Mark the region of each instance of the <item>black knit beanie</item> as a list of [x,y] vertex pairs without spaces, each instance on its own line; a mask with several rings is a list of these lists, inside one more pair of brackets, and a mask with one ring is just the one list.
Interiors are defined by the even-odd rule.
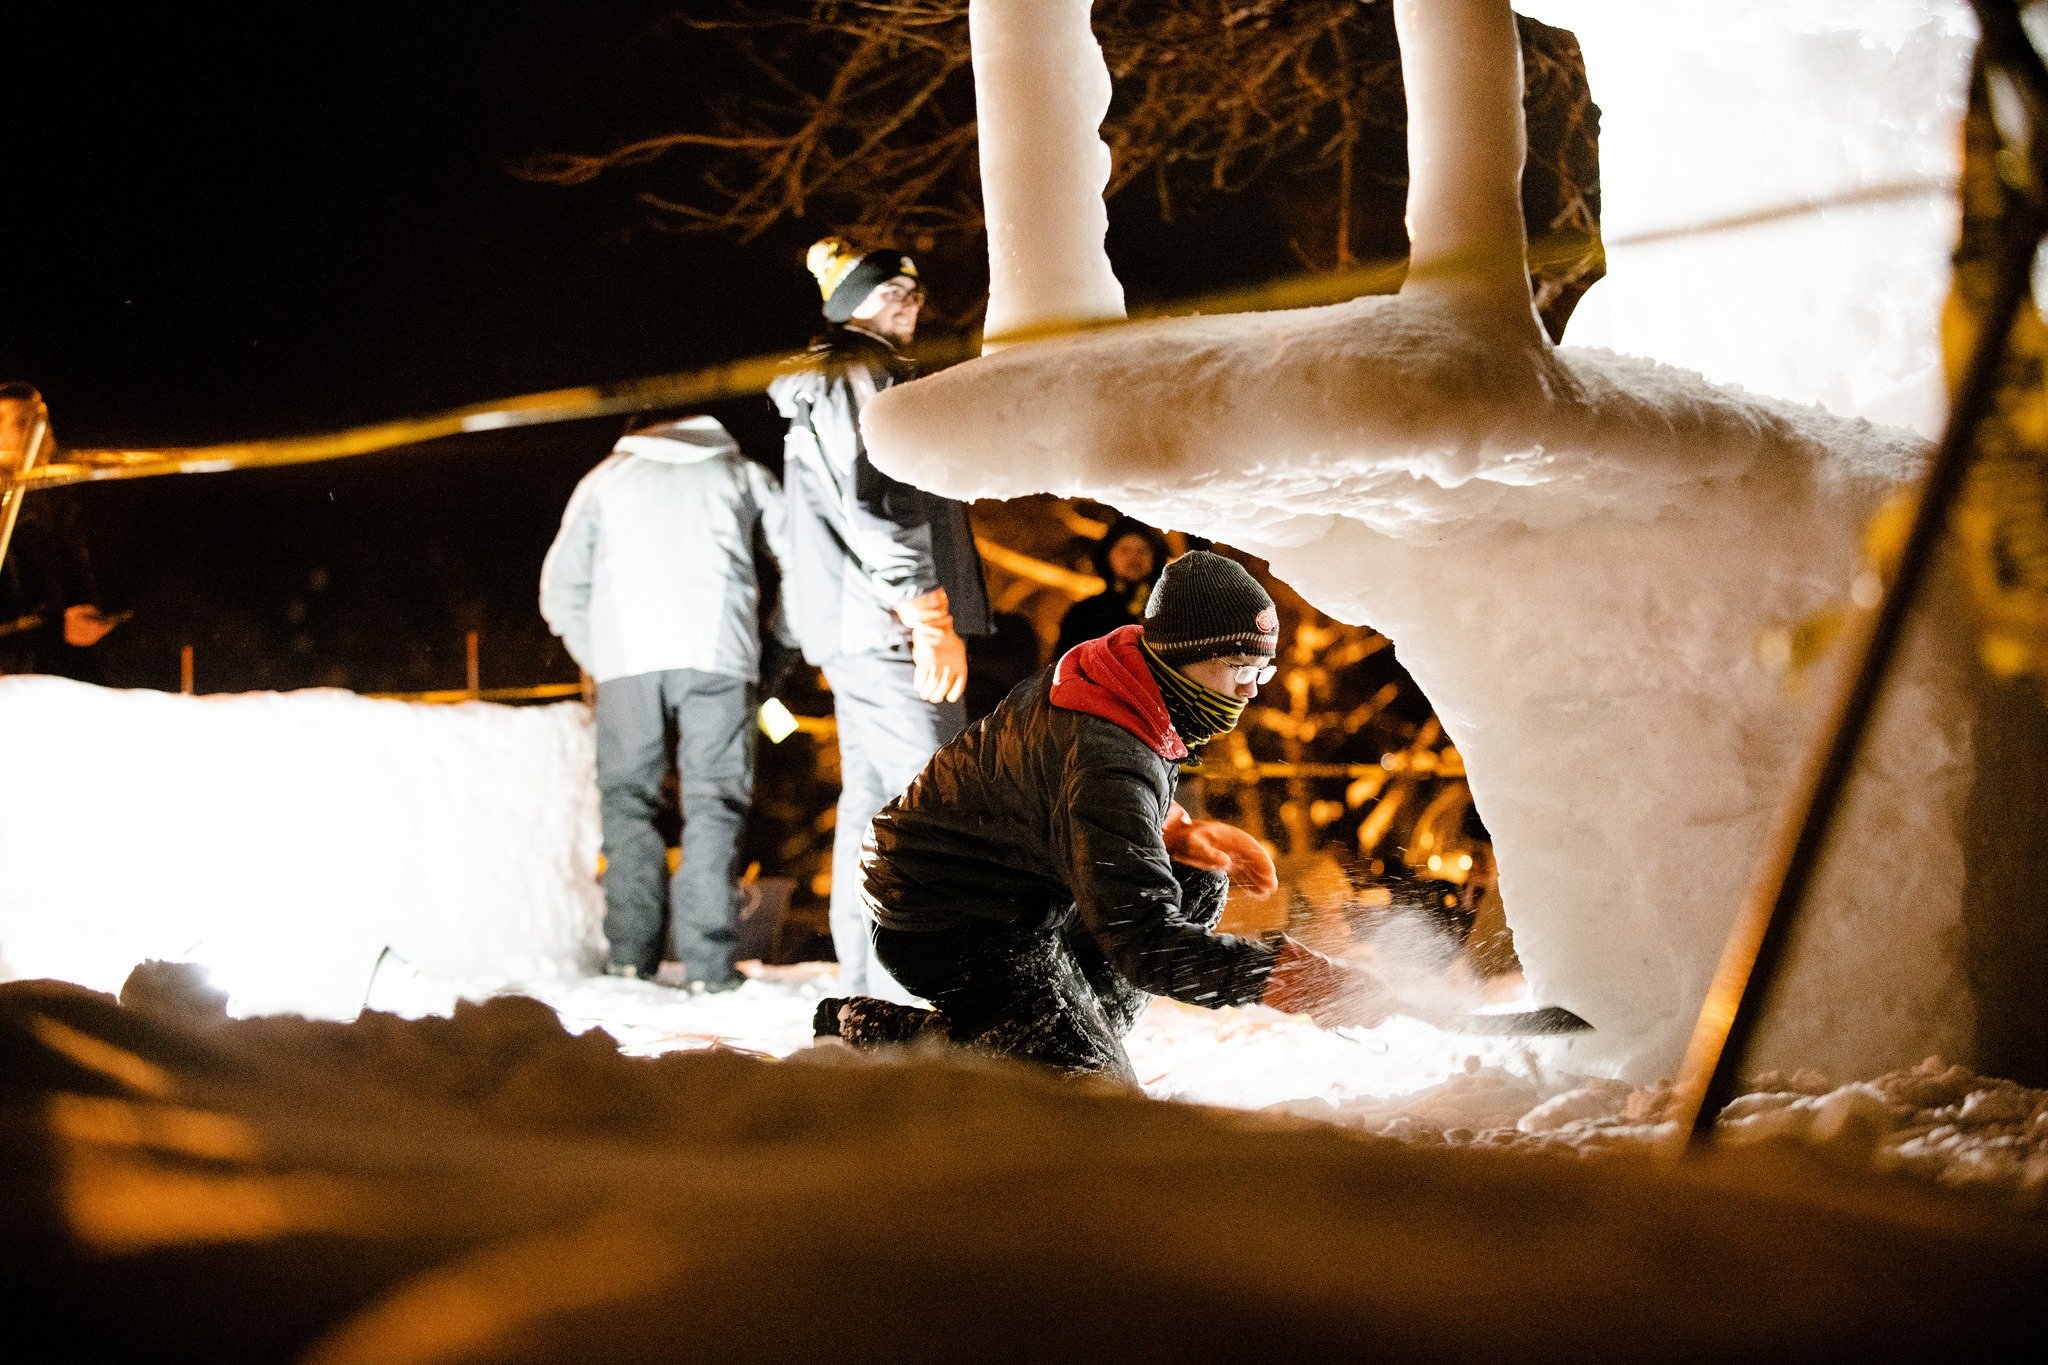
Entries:
[[1152,592],[1143,622],[1145,640],[1163,660],[1179,665],[1235,654],[1275,656],[1278,643],[1278,613],[1271,598],[1246,569],[1231,559],[1196,549],[1167,564]]

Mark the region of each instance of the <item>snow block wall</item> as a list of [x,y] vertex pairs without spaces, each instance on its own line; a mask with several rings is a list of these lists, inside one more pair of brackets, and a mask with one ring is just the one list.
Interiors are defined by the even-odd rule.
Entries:
[[[895,475],[958,498],[1048,492],[1097,497],[1159,524],[1202,533],[1261,556],[1320,609],[1389,633],[1465,757],[1478,807],[1495,837],[1509,919],[1536,993],[1595,1024],[1565,1060],[1644,1081],[1674,1071],[1771,816],[1783,797],[1826,679],[1791,688],[1759,662],[1759,639],[1845,598],[1856,571],[1859,531],[1875,506],[1921,468],[1927,445],[1915,433],[1749,393],[1664,364],[1587,347],[1552,350],[1533,317],[1518,267],[1524,248],[1508,163],[1520,155],[1519,74],[1506,0],[1395,0],[1409,103],[1413,269],[1401,294],[1294,312],[1183,319],[1021,345],[885,393],[864,417],[876,462]],[[1976,1029],[1964,934],[1964,809],[1973,780],[1971,666],[1954,625],[1922,623],[1890,690],[1754,1062],[1868,1076],[1939,1053],[1967,1059]],[[1845,370],[1873,351],[1862,317],[1818,314],[1758,329],[1747,341],[1786,359],[1817,351]],[[1870,89],[1872,62],[1847,62],[1815,77],[1863,81],[1866,103],[1953,109],[1960,83],[1927,89],[1925,63],[1905,62],[1893,85]],[[1799,10],[1801,43],[1818,24],[1855,48],[1856,11],[1817,0]],[[1686,43],[1755,42],[1773,16],[1748,6],[1733,39],[1714,17]],[[1695,268],[1743,279],[1728,239],[1707,238]],[[1601,38],[1582,30],[1595,99],[1602,97]],[[1914,355],[1934,363],[1932,308],[1916,323]],[[1631,288],[1622,258],[1588,301]],[[1718,111],[1694,109],[1695,138],[1715,138]],[[1642,7],[1585,5],[1586,26]],[[1847,118],[1836,102],[1816,101],[1810,120]],[[1836,260],[1817,256],[1797,269],[1824,275]],[[1055,213],[1060,186],[1046,185],[1041,212]]]
[[101,689],[56,678],[0,677],[0,978],[54,977],[113,992],[145,957],[203,962],[241,1013],[283,1011],[353,1018],[378,955],[386,946],[423,969],[451,977],[515,980],[593,971],[603,958],[593,749],[587,708],[575,704],[523,709],[475,703],[444,707],[371,700],[336,691],[203,697]]

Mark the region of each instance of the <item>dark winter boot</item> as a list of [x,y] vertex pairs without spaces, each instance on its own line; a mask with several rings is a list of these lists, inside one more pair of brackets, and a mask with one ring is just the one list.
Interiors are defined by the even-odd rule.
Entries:
[[838,1038],[853,1046],[867,1048],[910,1043],[927,1036],[943,1039],[948,1036],[944,1018],[938,1011],[908,1006],[872,997],[831,997],[821,1000],[814,1015],[814,1038]]

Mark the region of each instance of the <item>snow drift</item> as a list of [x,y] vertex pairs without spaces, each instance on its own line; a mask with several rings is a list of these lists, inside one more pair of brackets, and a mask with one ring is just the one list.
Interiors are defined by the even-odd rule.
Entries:
[[592,740],[586,708],[576,704],[524,709],[473,703],[441,707],[372,700],[332,691],[203,697],[107,690],[49,677],[0,678],[0,726],[7,775],[0,792],[0,978],[51,976],[113,991],[143,958],[202,961],[231,993],[237,1013],[285,1009],[352,1019],[386,945],[423,970],[458,978],[524,979],[592,971],[603,958]]
[[[1505,0],[1395,0],[1409,106],[1411,271],[1400,295],[1296,312],[1174,320],[1017,346],[884,394],[865,414],[876,462],[897,476],[956,497],[1081,493],[1256,553],[1321,609],[1390,634],[1466,759],[1476,800],[1496,842],[1509,917],[1536,992],[1595,1023],[1570,1060],[1643,1080],[1674,1068],[1819,689],[1794,694],[1757,661],[1758,638],[1846,595],[1862,522],[1926,457],[1918,436],[1709,383],[1697,374],[1601,350],[1552,348],[1531,311],[1517,189],[1523,152],[1515,30]],[[1967,1057],[1974,1024],[1964,951],[1962,822],[1972,774],[1968,663],[1950,633],[1922,625],[1894,682],[1755,1060],[1864,1075],[1913,1063],[1931,1052]],[[1093,212],[1061,181],[1036,187],[1041,217]],[[1042,316],[1086,315],[1088,299],[1040,299]],[[1811,349],[1814,338],[1762,336],[1757,344]],[[1626,288],[1620,269],[1589,297]]]
[[[0,1221],[18,1308],[8,1322],[21,1352],[56,1340],[68,1359],[288,1359],[321,1362],[1112,1359],[1456,1360],[1998,1358],[2036,1339],[2048,1237],[2038,1219],[1835,1176],[1794,1156],[1745,1151],[1666,1174],[1641,1161],[1582,1162],[1365,1140],[1324,1125],[1177,1105],[956,1054],[899,1063],[824,1048],[779,1064],[718,1052],[633,1061],[592,1035],[571,1038],[539,1003],[510,997],[412,1023],[374,1014],[353,1025],[155,1016],[49,982],[0,985],[0,1054],[10,1058],[0,1120],[11,1141]],[[1559,1128],[1604,1106],[1577,1097],[1544,1117]]]

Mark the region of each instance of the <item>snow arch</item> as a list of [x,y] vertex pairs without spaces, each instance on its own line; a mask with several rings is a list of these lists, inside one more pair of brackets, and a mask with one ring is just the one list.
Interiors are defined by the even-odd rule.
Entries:
[[[1854,570],[1855,535],[1872,508],[1926,457],[1919,436],[1708,383],[1697,374],[1606,351],[1551,347],[1532,313],[1516,187],[1523,155],[1519,57],[1507,0],[1394,0],[1409,103],[1411,272],[1400,294],[1293,312],[1179,319],[1019,345],[882,395],[865,416],[877,462],[896,475],[956,497],[1079,493],[1255,552],[1320,608],[1389,633],[1468,761],[1474,794],[1495,837],[1509,917],[1536,990],[1592,1020],[1597,1034],[1568,1044],[1575,1063],[1646,1079],[1674,1068],[1796,747],[1812,723],[1812,692],[1792,694],[1756,660],[1758,636],[1840,598]],[[1896,677],[1757,1058],[1866,1074],[1937,1052],[1967,1056],[1974,1024],[1963,942],[1963,824],[1972,771],[1968,664],[1955,638],[1922,624]],[[1084,221],[1073,187],[1009,182],[990,196],[1054,225]],[[1086,19],[1025,0],[974,0],[978,30]],[[1099,317],[1100,295],[1005,300],[1006,316]],[[1016,254],[1047,235],[1033,226],[995,223]],[[992,302],[1028,276],[994,260]],[[999,159],[984,165],[985,181],[1023,172]],[[1042,126],[1073,130],[1076,119],[1048,114]]]

